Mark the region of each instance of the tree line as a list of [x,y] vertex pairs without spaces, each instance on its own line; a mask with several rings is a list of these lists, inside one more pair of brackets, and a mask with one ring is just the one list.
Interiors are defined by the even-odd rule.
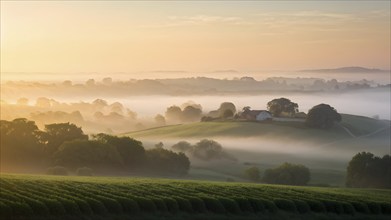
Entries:
[[24,118],[20,118],[12,121],[1,120],[0,126],[1,136],[1,157],[2,165],[9,167],[27,167],[32,166],[39,167],[62,166],[70,170],[76,170],[83,167],[92,168],[98,172],[103,171],[109,172],[114,170],[117,171],[137,173],[138,172],[159,174],[182,175],[186,175],[190,166],[190,162],[187,156],[183,153],[178,153],[161,148],[150,149],[146,150],[140,141],[127,137],[119,137],[102,133],[94,135],[90,137],[84,133],[82,129],[71,123],[65,123],[51,124],[45,125],[45,130],[39,130],[34,121],[30,121]]

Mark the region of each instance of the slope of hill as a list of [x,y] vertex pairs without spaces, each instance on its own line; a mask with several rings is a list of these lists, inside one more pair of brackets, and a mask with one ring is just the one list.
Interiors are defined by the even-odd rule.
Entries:
[[389,190],[331,188],[301,187],[239,183],[221,183],[216,182],[139,178],[76,177],[32,176],[2,174],[0,180],[0,218],[5,219],[243,219],[354,219],[389,219],[391,212]]
[[149,129],[127,133],[122,135],[130,136],[136,138],[158,137],[171,138],[196,138],[219,137],[261,137],[276,136],[280,138],[287,139],[291,138],[298,139],[332,141],[348,138],[351,138],[351,134],[346,131],[343,127],[347,128],[352,133],[357,136],[368,134],[384,128],[389,127],[389,121],[381,121],[366,117],[344,114],[342,114],[342,119],[341,126],[334,126],[334,128],[327,130],[314,129],[306,127],[303,123],[299,122],[251,122],[235,121],[213,122],[201,122],[188,124],[174,125]]

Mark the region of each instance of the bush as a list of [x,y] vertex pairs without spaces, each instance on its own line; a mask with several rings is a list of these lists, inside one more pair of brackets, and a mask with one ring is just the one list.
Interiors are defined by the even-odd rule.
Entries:
[[191,203],[192,207],[195,212],[199,212],[202,213],[207,211],[204,201],[202,199],[195,197],[188,197],[189,202]]
[[306,213],[310,211],[310,207],[309,206],[305,201],[299,200],[295,200],[293,201],[296,207],[298,212],[301,213]]
[[221,203],[216,199],[212,197],[202,197],[202,199],[204,202],[207,209],[212,212],[219,213],[224,213],[225,211],[225,210]]
[[391,214],[391,204],[389,203],[381,203],[380,206],[381,204],[382,213],[385,214]]
[[223,197],[221,197],[217,199],[220,201],[220,202],[224,207],[226,211],[234,214],[240,213],[241,210],[240,209],[238,205],[234,200],[227,198]]
[[373,202],[371,202],[367,204],[368,207],[370,212],[373,214],[381,214],[381,208],[380,204]]
[[342,203],[344,211],[346,214],[350,214],[352,215],[356,213],[354,207],[349,203],[345,202],[343,203]]
[[163,199],[166,205],[169,212],[174,213],[178,212],[179,211],[179,207],[177,201],[171,198],[167,197],[163,198]]
[[157,211],[157,207],[156,206],[153,202],[152,200],[145,198],[139,197],[135,197],[135,200],[138,204],[141,210],[145,212],[149,212],[153,213]]
[[163,199],[157,198],[153,198],[152,200],[154,203],[158,211],[165,213],[168,212],[168,209]]
[[133,199],[125,197],[116,197],[117,200],[121,205],[124,211],[125,212],[129,214],[135,214],[140,212],[140,209],[137,203]]
[[331,212],[335,213],[340,214],[344,213],[343,205],[339,202],[330,200],[325,200],[323,201],[322,201],[327,211],[327,212]]
[[107,212],[107,210],[105,206],[99,201],[95,199],[91,198],[85,198],[86,201],[89,205],[94,213],[95,214],[99,215],[100,214],[106,214]]
[[73,201],[68,199],[60,198],[61,197],[57,198],[63,206],[67,214],[76,215],[80,215],[81,213],[81,212],[78,205]]
[[189,212],[193,212],[193,209],[191,203],[186,199],[180,197],[176,197],[174,198],[178,204],[180,210],[182,211]]
[[311,211],[316,212],[326,212],[326,210],[325,206],[321,202],[313,200],[306,200],[306,201],[309,206],[311,210]]
[[263,212],[265,209],[263,201],[258,199],[250,198],[248,199],[251,204],[251,207],[252,205],[254,211],[257,212]]
[[351,203],[356,211],[362,213],[368,214],[370,212],[368,206],[366,204],[358,202],[353,202]]
[[45,199],[45,201],[44,202],[49,209],[51,214],[54,215],[63,215],[67,212],[66,211],[63,205],[58,201],[54,199]]
[[54,166],[56,167],[52,167],[48,168],[46,173],[49,175],[60,175],[64,176],[68,175],[68,172],[66,168],[61,166]]
[[91,215],[93,213],[91,208],[87,202],[81,199],[74,197],[71,199],[76,202],[79,207],[80,210],[82,214]]
[[24,198],[24,200],[32,209],[34,213],[34,214],[41,215],[48,215],[50,213],[49,210],[45,204],[40,201],[33,199],[28,198]]
[[12,208],[7,205],[1,201],[0,202],[0,217],[3,219],[10,219],[12,215]]
[[263,199],[261,200],[264,205],[264,206],[269,212],[274,213],[278,211],[278,209],[275,203],[271,201],[267,200],[263,200]]
[[93,176],[93,170],[91,168],[85,167],[80,167],[82,168],[78,168],[76,171],[76,174],[79,176]]
[[97,198],[102,202],[108,211],[108,212],[113,213],[119,214],[123,212],[121,205],[115,200],[113,199],[102,196],[98,196]]
[[252,209],[251,203],[245,198],[241,197],[238,197],[234,198],[234,199],[239,206],[241,210],[241,211],[246,212],[254,212],[253,207]]
[[9,203],[13,210],[13,214],[17,216],[29,216],[33,215],[33,211],[30,206],[25,203],[18,202],[14,202],[10,201],[7,203]]
[[296,210],[297,210],[295,205],[294,202],[290,201],[291,200],[281,199],[275,199],[274,202],[277,207],[282,210],[292,212],[296,212]]

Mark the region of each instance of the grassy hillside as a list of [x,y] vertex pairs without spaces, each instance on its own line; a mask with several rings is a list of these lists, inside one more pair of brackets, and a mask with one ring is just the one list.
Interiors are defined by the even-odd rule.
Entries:
[[391,212],[391,203],[390,190],[355,189],[281,186],[243,183],[220,183],[216,182],[137,178],[78,177],[31,176],[23,175],[8,175],[1,175],[0,184],[0,218],[5,219],[257,219],[261,218],[276,219],[389,219]]
[[[127,133],[122,135],[130,136],[135,138],[158,137],[171,138],[178,137],[182,138],[189,137],[193,138],[216,137],[253,137],[274,136],[278,136],[281,138],[304,138],[310,140],[328,140],[332,141],[351,137],[351,135],[339,126],[335,126],[334,128],[327,130],[314,129],[306,127],[302,122],[257,122],[225,121],[223,122],[200,122],[188,124],[166,126],[133,132]],[[382,121],[360,116],[358,116],[343,114],[341,124],[350,130],[356,136],[368,134],[384,127],[389,126],[389,121]]]

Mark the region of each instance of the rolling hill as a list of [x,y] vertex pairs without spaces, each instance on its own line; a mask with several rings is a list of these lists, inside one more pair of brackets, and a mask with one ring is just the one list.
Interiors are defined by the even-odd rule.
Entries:
[[200,122],[188,124],[173,125],[148,129],[144,130],[126,133],[121,135],[137,138],[159,137],[164,138],[200,138],[223,137],[264,137],[271,136],[286,139],[300,139],[324,141],[333,141],[367,135],[386,129],[390,127],[390,121],[383,121],[361,116],[342,114],[342,122],[331,129],[327,130],[315,129],[306,127],[302,122],[256,122],[234,121],[204,122]]

